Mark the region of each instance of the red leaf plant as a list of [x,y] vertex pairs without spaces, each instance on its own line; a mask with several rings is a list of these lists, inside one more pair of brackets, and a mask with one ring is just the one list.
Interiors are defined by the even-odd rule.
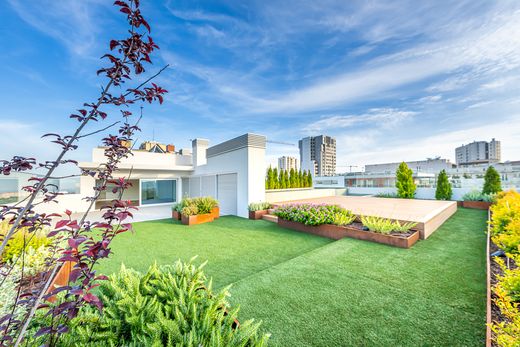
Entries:
[[[92,290],[99,285],[98,281],[107,280],[106,276],[96,274],[94,268],[99,260],[109,257],[111,252],[110,244],[116,235],[132,230],[128,222],[136,208],[128,201],[122,200],[123,192],[130,187],[129,177],[115,179],[113,175],[121,160],[131,155],[131,149],[124,145],[133,139],[134,134],[140,130],[138,126],[141,117],[131,123],[132,112],[127,109],[137,102],[163,102],[163,96],[167,91],[154,83],[147,84],[168,67],[166,66],[138,86],[115,94],[114,87],[119,88],[134,75],[145,73],[144,63],[152,63],[150,56],[158,47],[149,35],[151,28],[140,12],[138,0],[115,1],[114,5],[125,15],[129,28],[129,37],[109,42],[110,53],[101,56],[107,65],[96,72],[107,80],[96,101],[85,104],[69,117],[79,123],[70,136],[53,133],[43,135],[62,149],[54,161],[39,162],[34,158],[16,156],[9,160],[0,160],[0,172],[4,175],[36,169],[46,170],[43,175],[30,178],[28,186],[22,188],[28,193],[26,198],[13,205],[0,206],[0,220],[9,220],[9,229],[1,241],[0,255],[10,239],[24,227],[29,231],[26,242],[30,241],[35,231],[45,227],[50,229],[48,236],[54,240],[52,246],[55,256],[48,260],[48,267],[41,285],[25,293],[20,286],[10,314],[0,318],[0,346],[19,346],[30,340],[27,334],[30,323],[38,309],[45,309],[48,316],[52,317],[50,325],[41,327],[33,337],[46,336],[48,346],[56,345],[60,335],[67,332],[66,322],[75,317],[83,305],[92,305],[102,310],[102,303]],[[76,161],[64,158],[79,147],[79,139],[107,130],[116,124],[120,127],[115,134],[109,134],[102,139],[106,161],[95,170],[83,170],[81,174],[95,177],[98,182],[94,188],[94,195],[85,199],[89,202],[88,210],[80,217],[74,219],[71,210],[66,210],[63,216],[36,212],[35,207],[40,204],[55,202],[60,194],[49,180],[59,178],[53,175],[58,167],[69,164],[77,165]],[[85,134],[84,129],[88,123],[105,120],[109,115],[101,109],[110,105],[121,108],[121,120],[93,133]],[[87,221],[87,214],[94,206],[100,195],[110,185],[117,197],[109,204],[101,208],[103,221],[93,222]],[[68,285],[53,289],[50,285],[61,266],[67,262],[73,263]],[[23,306],[26,312],[22,319],[16,319],[14,313],[17,306]],[[0,280],[0,289],[13,268],[13,264]],[[53,303],[46,300],[59,294],[60,299]],[[21,255],[23,281],[23,251]]]

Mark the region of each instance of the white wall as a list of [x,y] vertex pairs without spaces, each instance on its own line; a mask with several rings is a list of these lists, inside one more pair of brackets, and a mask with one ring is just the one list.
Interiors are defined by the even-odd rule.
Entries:
[[347,189],[329,189],[299,188],[290,189],[270,190],[265,191],[265,197],[264,201],[272,203],[279,202],[322,197],[342,195],[345,195]]
[[[380,193],[396,193],[396,189],[394,188],[365,187],[348,187],[348,194],[359,195],[374,195]],[[415,197],[419,199],[435,199],[435,188],[417,188]],[[471,191],[471,188],[453,188],[452,191],[453,191],[452,200],[462,200],[463,195]]]
[[[120,164],[135,165],[147,165],[148,167],[185,166],[192,166],[192,155],[183,155],[172,153],[156,153],[134,150],[132,155],[122,160]],[[104,154],[104,148],[94,148],[92,152],[92,161],[95,163],[102,163],[106,161]]]
[[265,189],[265,149],[253,147],[246,147],[227,152],[207,158],[207,164],[195,168],[194,176],[214,174],[228,174],[237,173],[237,215],[247,219],[248,213],[247,205],[251,202],[263,201]]

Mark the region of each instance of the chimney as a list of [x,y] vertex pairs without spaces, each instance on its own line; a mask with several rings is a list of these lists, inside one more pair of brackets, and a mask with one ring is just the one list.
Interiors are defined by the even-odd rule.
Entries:
[[209,145],[209,141],[210,140],[197,138],[198,139],[192,140],[192,147],[193,165],[194,167],[202,165],[205,165],[207,162],[206,151]]

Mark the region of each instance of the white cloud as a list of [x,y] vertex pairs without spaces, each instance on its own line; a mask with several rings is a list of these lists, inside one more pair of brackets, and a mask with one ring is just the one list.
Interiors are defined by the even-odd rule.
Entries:
[[352,127],[358,125],[362,125],[374,128],[389,128],[416,115],[418,112],[400,110],[391,108],[375,108],[369,110],[367,113],[355,115],[333,115],[323,116],[317,121],[310,123],[301,130],[305,133],[315,134],[320,132],[340,129]]

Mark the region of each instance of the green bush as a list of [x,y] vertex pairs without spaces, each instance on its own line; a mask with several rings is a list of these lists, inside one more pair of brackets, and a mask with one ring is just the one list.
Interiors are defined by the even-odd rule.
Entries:
[[[37,249],[43,246],[48,246],[52,241],[46,237],[46,233],[44,230],[40,230],[29,232],[28,228],[19,228],[8,242],[1,256],[1,260],[4,262],[8,262],[19,256],[24,248],[24,242],[25,244],[25,250],[32,248]],[[9,221],[5,220],[0,223],[0,238],[3,239],[10,229]]]
[[[344,223],[346,224],[336,224],[339,225],[343,225],[350,224],[355,219],[351,212],[337,205],[305,204],[290,204],[278,207],[275,211],[274,214],[280,218],[285,220],[297,222],[307,225],[316,226],[326,224]],[[346,223],[348,220],[351,219],[350,223]]]
[[248,210],[251,211],[258,211],[267,210],[271,208],[272,208],[272,204],[271,204],[267,202],[260,202],[256,203],[250,203],[248,206]]
[[493,166],[489,166],[487,170],[486,171],[484,178],[484,185],[482,191],[483,194],[495,194],[502,191],[500,175]]
[[396,221],[380,217],[370,216],[361,216],[361,223],[371,231],[383,234],[388,234],[392,232],[405,233],[418,224],[410,222],[401,224],[399,221]]
[[451,200],[452,194],[452,187],[445,170],[441,170],[441,171],[438,176],[437,181],[435,197],[438,200]]
[[[234,324],[239,309],[231,309],[227,300],[229,294],[228,287],[217,293],[213,292],[211,283],[203,273],[202,266],[197,267],[190,262],[186,264],[179,261],[172,266],[159,267],[154,265],[144,274],[122,267],[119,273],[100,286],[99,295],[104,307],[102,312],[89,306],[83,307],[78,316],[68,323],[69,333],[61,335],[58,346],[218,346],[266,346],[269,336],[259,333],[259,324],[250,320],[242,322],[238,328]],[[40,315],[37,326],[52,318]],[[38,345],[43,341],[32,341],[32,345]]]
[[462,199],[465,201],[476,201],[493,202],[495,199],[496,194],[485,194],[477,190],[473,190],[463,195]]
[[211,197],[198,197],[192,198],[186,197],[176,204],[171,208],[187,216],[201,214],[205,214],[210,213],[212,209],[218,207],[218,201]]
[[413,173],[411,169],[407,165],[404,161],[399,166],[396,172],[396,185],[398,197],[402,198],[413,199],[415,195],[416,187],[413,177]]

